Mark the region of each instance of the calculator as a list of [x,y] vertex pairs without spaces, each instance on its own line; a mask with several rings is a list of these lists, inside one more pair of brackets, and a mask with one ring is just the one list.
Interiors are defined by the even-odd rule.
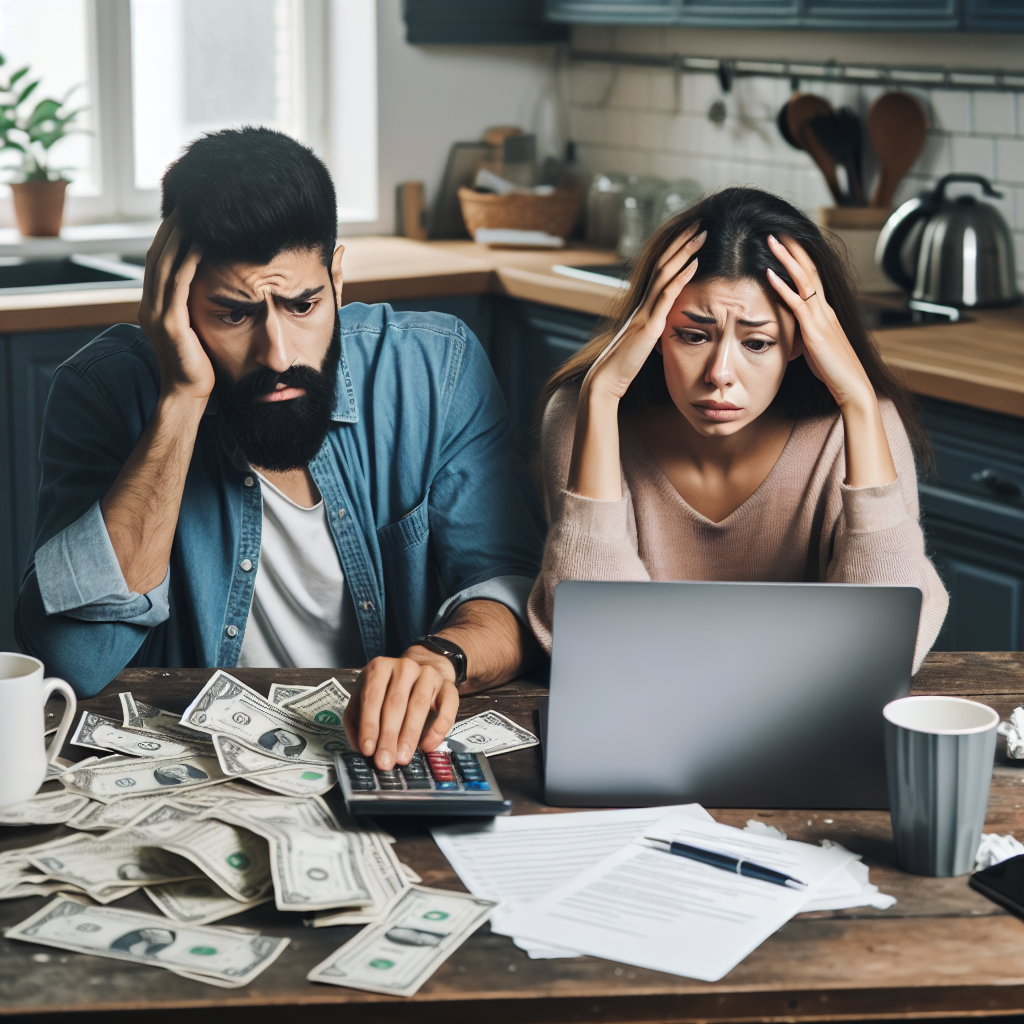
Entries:
[[386,771],[376,767],[371,760],[355,752],[335,754],[336,771],[347,808],[353,815],[460,815],[490,816],[510,814],[512,801],[502,795],[485,755],[477,753],[436,751],[426,754],[417,751],[409,763]]

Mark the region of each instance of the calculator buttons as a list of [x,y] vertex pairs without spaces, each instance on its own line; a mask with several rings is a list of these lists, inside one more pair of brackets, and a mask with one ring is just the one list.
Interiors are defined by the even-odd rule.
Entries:
[[449,752],[441,750],[424,754],[418,750],[406,765],[397,765],[388,771],[377,768],[372,759],[355,752],[338,753],[335,758],[340,784],[350,811],[357,814],[373,813],[482,815],[505,814],[511,810],[511,802],[502,795],[484,755],[464,752]]
[[348,754],[342,756],[350,786],[355,791],[365,792],[375,790],[377,787],[373,770],[367,760],[358,754]]

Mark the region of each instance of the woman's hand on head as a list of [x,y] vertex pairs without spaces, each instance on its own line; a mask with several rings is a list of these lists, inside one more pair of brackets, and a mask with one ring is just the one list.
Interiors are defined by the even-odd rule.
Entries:
[[768,241],[770,249],[789,273],[799,291],[795,291],[770,268],[767,273],[769,282],[793,313],[797,322],[804,355],[813,373],[827,386],[841,410],[852,403],[867,406],[877,405],[873,387],[857,355],[849,341],[834,311],[825,299],[824,289],[816,267],[804,248],[788,235],[778,239],[770,235]]
[[778,239],[769,235],[768,243],[772,251],[789,273],[798,290],[794,292],[771,268],[767,272],[770,283],[792,311],[797,321],[804,354],[812,371],[829,389],[842,413],[845,433],[846,483],[852,487],[883,486],[895,480],[897,476],[873,385],[844,331],[834,311],[825,300],[822,283],[814,263],[800,244],[788,236]]
[[591,397],[608,398],[617,403],[622,398],[642,367],[664,331],[667,318],[682,290],[696,273],[698,262],[695,255],[706,239],[706,231],[696,232],[697,225],[690,225],[658,260],[653,278],[641,303],[626,326],[601,354],[588,372],[583,385],[583,393]]

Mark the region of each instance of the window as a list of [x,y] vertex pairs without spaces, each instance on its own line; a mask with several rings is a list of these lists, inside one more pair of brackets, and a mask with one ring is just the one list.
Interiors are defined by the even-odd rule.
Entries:
[[[45,97],[60,99],[68,96],[71,107],[86,107],[76,122],[80,130],[57,145],[53,150],[54,166],[72,168],[73,183],[70,189],[71,196],[96,196],[100,190],[98,159],[93,134],[91,79],[92,55],[91,51],[90,6],[88,0],[0,0],[0,51],[7,61],[0,74],[5,81],[14,72],[28,64],[31,73],[21,83],[42,80],[29,102],[28,106]],[[4,152],[0,157],[4,181],[20,163],[17,152]]]
[[[313,147],[329,164],[338,189],[340,220],[366,223],[377,219],[376,28],[374,0],[0,0],[0,50],[9,62],[5,72],[28,63],[43,82],[41,90],[58,97],[80,83],[74,98],[89,107],[80,124],[87,131],[65,139],[54,148],[55,164],[68,167],[71,180],[65,215],[66,223],[150,219],[159,215],[159,183],[164,171],[190,141],[205,132],[243,124],[262,124],[286,132]],[[0,224],[14,223],[8,188],[0,196]]]

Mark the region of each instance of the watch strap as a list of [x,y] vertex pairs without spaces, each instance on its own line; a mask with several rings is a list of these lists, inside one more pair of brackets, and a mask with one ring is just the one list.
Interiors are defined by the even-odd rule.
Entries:
[[438,635],[430,634],[417,639],[414,644],[422,646],[436,654],[446,657],[451,663],[456,673],[455,683],[456,687],[467,680],[468,659],[463,649],[452,641]]

